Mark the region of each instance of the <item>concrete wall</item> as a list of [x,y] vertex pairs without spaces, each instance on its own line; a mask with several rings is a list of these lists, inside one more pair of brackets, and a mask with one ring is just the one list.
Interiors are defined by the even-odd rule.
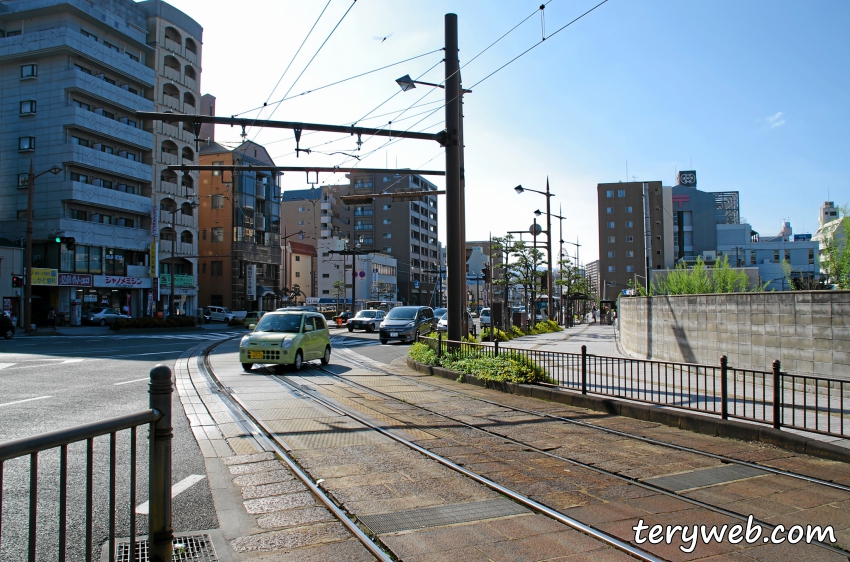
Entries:
[[688,295],[620,298],[619,302],[620,336],[623,347],[632,354],[653,359],[718,365],[720,355],[727,355],[731,367],[769,370],[773,360],[780,359],[784,372],[850,379],[850,291],[744,293],[709,295]]

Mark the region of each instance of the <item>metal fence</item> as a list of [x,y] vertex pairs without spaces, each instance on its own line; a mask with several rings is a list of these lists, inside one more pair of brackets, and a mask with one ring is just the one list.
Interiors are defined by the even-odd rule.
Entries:
[[[3,546],[4,496],[6,490],[3,485],[5,464],[14,459],[29,456],[28,505],[26,509],[26,535],[12,545],[14,555],[29,562],[44,558],[64,562],[69,554],[68,541],[69,520],[74,527],[82,520],[83,551],[85,561],[100,560],[100,553],[95,551],[93,524],[96,512],[100,507],[95,499],[95,465],[103,464],[95,454],[95,438],[108,436],[107,525],[109,560],[115,560],[116,516],[119,510],[116,489],[118,457],[117,444],[120,432],[129,431],[129,481],[127,502],[119,502],[129,507],[129,538],[130,560],[136,560],[138,542],[136,538],[137,432],[139,427],[149,426],[150,452],[148,466],[149,500],[149,551],[151,561],[170,561],[172,554],[171,497],[171,407],[173,387],[170,368],[159,365],[150,370],[150,409],[83,425],[0,443],[0,550]],[[84,505],[68,504],[69,445],[85,443]],[[55,480],[39,470],[39,454],[59,451],[58,470],[58,486],[53,490]],[[58,530],[56,540],[49,545],[39,544],[39,524],[55,517],[49,526]],[[58,510],[55,515],[39,513],[39,502],[47,492],[56,493]],[[72,511],[81,506],[83,513],[69,513],[69,506]],[[49,489],[40,495],[40,484]],[[26,551],[20,551],[16,546],[25,544]],[[10,489],[13,499],[21,495]],[[56,554],[49,553],[55,547]]]
[[588,354],[584,345],[581,354],[513,348],[493,344],[448,341],[438,338],[420,338],[440,355],[450,349],[455,353],[484,356],[496,356],[507,352],[543,368],[549,383],[586,394],[596,394],[715,414],[723,419],[736,418],[768,424],[775,428],[788,427],[841,437],[850,437],[850,381],[831,378],[783,373],[779,360],[774,361],[770,371],[734,368],[728,365],[726,356],[720,357],[718,365],[705,365],[604,356]]

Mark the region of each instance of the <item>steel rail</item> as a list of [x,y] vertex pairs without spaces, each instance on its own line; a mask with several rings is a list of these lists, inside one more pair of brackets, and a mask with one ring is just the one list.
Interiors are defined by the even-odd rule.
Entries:
[[389,556],[352,521],[348,517],[300,467],[278,443],[278,440],[273,431],[269,428],[240,400],[222,384],[215,376],[209,360],[209,354],[215,347],[234,338],[229,338],[206,348],[202,354],[203,361],[198,361],[198,366],[211,382],[217,387],[220,397],[228,399],[240,409],[247,419],[247,422],[254,425],[257,432],[268,444],[294,474],[333,514],[358,540],[372,555],[383,562],[393,562],[393,559]]
[[527,507],[532,509],[636,558],[648,562],[658,562],[662,560],[650,553],[637,548],[613,536],[592,527],[501,485],[487,478],[462,467],[447,459],[415,444],[371,422],[346,408],[344,409],[322,398],[307,393],[304,388],[289,381],[285,375],[275,375],[274,379],[287,386],[299,394],[326,407],[344,411],[344,415],[361,424],[459,473]]
[[[405,402],[421,410],[471,429],[477,430],[524,447],[528,450],[624,481],[626,483],[660,494],[675,498],[702,508],[743,521],[747,521],[749,516],[731,510],[682,495],[678,492],[667,489],[579,461],[550,452],[513,438],[469,423],[415,404]],[[352,386],[361,388],[375,395],[399,401],[396,397],[351,380],[329,370],[323,366],[319,367],[312,365],[308,366],[335,378],[339,379]],[[815,540],[812,544],[846,556],[848,552],[824,543]],[[776,525],[754,518],[754,522],[771,530],[775,529]],[[354,365],[363,365],[349,358],[343,358]],[[500,405],[494,403],[490,405]],[[460,395],[466,397],[469,395]]]
[[[761,464],[733,458],[647,437],[631,434],[623,431],[605,427],[590,423],[523,408],[508,405],[474,396],[458,393],[460,395],[492,405],[501,407],[509,410],[548,418],[632,439],[681,451],[695,454],[715,459],[724,462],[759,469],[773,474],[786,476],[840,490],[850,492],[850,486],[837,483],[797,473],[774,468]],[[442,387],[426,383],[384,370],[379,370],[385,373],[404,378],[421,385],[450,392],[458,392]],[[356,359],[351,361],[357,363]]]

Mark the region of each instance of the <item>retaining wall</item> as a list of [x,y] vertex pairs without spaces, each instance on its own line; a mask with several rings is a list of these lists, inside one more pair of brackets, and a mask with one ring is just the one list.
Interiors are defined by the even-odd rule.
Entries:
[[850,291],[795,291],[785,292],[745,293],[640,297],[624,297],[619,300],[620,339],[624,349],[634,355],[654,359],[717,365],[721,355],[727,355],[730,366],[770,371],[773,360],[780,359],[784,372],[850,379]]

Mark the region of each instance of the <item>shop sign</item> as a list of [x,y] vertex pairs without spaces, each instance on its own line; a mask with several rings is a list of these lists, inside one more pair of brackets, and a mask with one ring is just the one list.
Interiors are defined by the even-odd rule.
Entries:
[[189,296],[195,296],[198,292],[193,288],[181,288],[175,287],[174,295]]
[[49,286],[56,286],[58,281],[58,270],[54,269],[40,268],[32,268],[32,285]]
[[252,264],[247,266],[246,285],[246,296],[247,300],[256,300],[256,265]]
[[128,277],[101,275],[93,276],[94,286],[96,287],[119,288],[151,288],[151,279],[146,277]]
[[151,229],[150,227],[151,236],[155,239],[158,233],[158,209],[154,206],[151,210]]
[[97,294],[84,294],[83,297],[83,302],[97,302]]
[[[175,274],[174,281],[174,287],[195,287],[193,275],[182,274]],[[163,287],[171,287],[171,278],[170,274],[159,275],[160,282]]]
[[58,286],[92,287],[92,276],[89,274],[78,274],[60,273],[58,277]]
[[158,276],[159,269],[158,254],[158,245],[155,241],[150,244],[149,257],[149,261],[150,265],[149,270],[149,276],[153,278]]

